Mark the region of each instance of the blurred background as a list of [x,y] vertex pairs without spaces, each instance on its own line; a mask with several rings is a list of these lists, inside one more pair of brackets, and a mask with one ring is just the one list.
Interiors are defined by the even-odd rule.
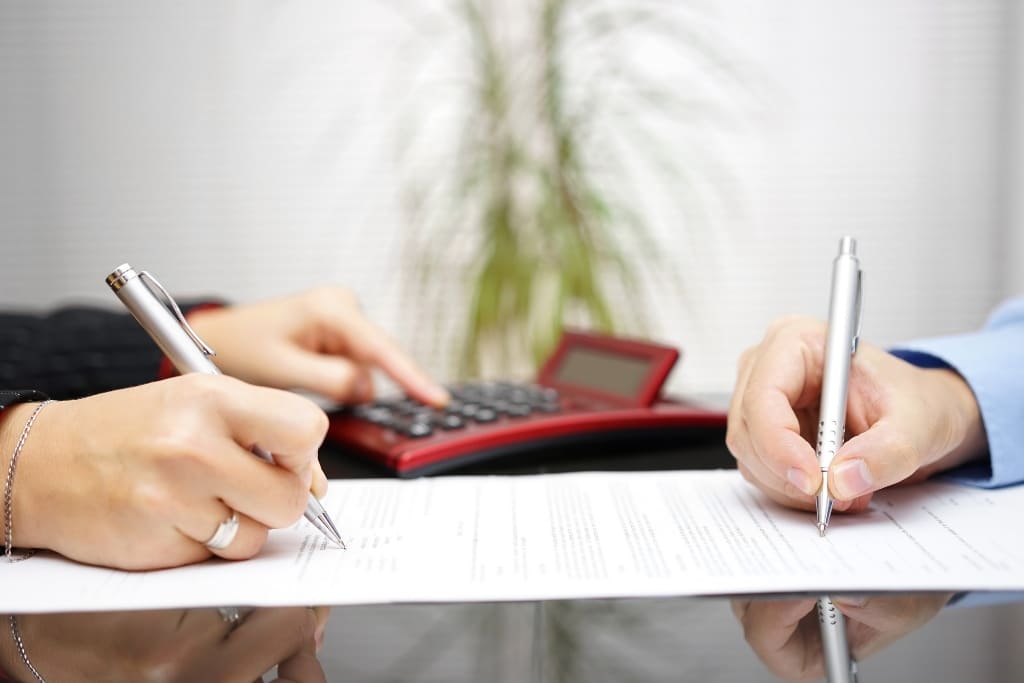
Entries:
[[995,303],[1024,288],[1024,236],[1020,224],[1020,9],[1008,0],[819,3],[797,0],[500,2],[447,0],[361,2],[1,1],[0,15],[0,306],[47,307],[73,300],[115,305],[102,278],[122,261],[153,271],[174,293],[247,301],[329,282],[353,288],[368,313],[441,378],[465,374],[529,377],[559,324],[609,328],[679,346],[685,357],[670,381],[673,391],[728,391],[736,358],[780,314],[826,315],[830,261],[842,233],[857,236],[865,270],[865,337],[882,344],[978,326]]

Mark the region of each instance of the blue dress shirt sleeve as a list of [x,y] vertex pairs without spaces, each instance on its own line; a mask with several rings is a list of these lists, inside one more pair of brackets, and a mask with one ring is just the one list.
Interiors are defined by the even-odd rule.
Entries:
[[946,473],[947,477],[961,483],[991,488],[1024,482],[1024,298],[1008,301],[993,313],[982,330],[970,333],[915,341],[891,350],[893,354],[918,366],[933,368],[946,367],[957,371],[970,386],[978,402],[989,446],[989,458],[976,461]]

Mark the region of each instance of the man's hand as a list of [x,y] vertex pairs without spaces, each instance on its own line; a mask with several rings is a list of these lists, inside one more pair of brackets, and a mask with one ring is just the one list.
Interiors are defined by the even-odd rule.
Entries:
[[[732,610],[743,627],[745,639],[764,664],[776,675],[788,681],[803,681],[820,679],[825,675],[815,598],[795,600],[732,600]],[[846,617],[847,637],[854,659],[863,660],[927,623],[947,604],[952,593],[894,597],[874,597],[865,599],[833,597],[833,601]]]
[[[829,488],[838,509],[865,509],[873,492],[899,482],[919,479],[964,462],[984,452],[985,437],[977,404],[969,387],[955,371],[919,369],[870,344],[861,343],[852,363],[850,373],[845,442],[831,463]],[[824,358],[825,324],[805,318],[785,318],[774,323],[760,344],[746,351],[740,359],[737,382],[729,410],[727,444],[743,476],[779,503],[796,508],[813,509],[814,495],[822,483],[815,447]]]

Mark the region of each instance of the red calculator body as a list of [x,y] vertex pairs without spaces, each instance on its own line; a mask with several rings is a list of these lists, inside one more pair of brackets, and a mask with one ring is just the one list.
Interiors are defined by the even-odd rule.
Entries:
[[609,435],[641,437],[674,429],[725,427],[725,410],[661,396],[661,388],[680,354],[676,349],[643,341],[581,332],[565,332],[557,348],[541,369],[534,383],[492,382],[469,382],[449,386],[453,402],[443,410],[432,409],[406,397],[379,401],[332,412],[328,439],[334,444],[376,462],[403,478],[443,472],[483,460],[564,444],[591,440],[598,444]]

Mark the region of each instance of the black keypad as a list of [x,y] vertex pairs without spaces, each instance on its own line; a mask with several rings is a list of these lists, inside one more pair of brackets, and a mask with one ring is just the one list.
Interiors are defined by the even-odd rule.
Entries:
[[459,384],[447,387],[453,400],[442,410],[436,410],[408,397],[378,401],[352,408],[351,413],[354,417],[395,431],[409,438],[424,438],[432,435],[437,430],[449,431],[461,429],[470,423],[489,424],[504,418],[511,420],[525,418],[533,414],[549,414],[561,411],[561,400],[557,391],[549,387],[508,382],[480,383]]

